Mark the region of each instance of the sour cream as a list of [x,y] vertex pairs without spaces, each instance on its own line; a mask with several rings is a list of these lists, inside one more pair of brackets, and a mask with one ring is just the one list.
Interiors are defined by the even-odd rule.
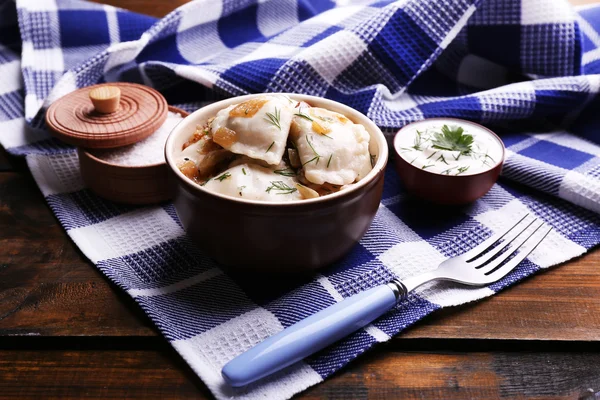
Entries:
[[[402,158],[416,167],[432,173],[447,175],[474,175],[491,169],[502,161],[503,153],[503,145],[499,139],[489,131],[478,125],[470,122],[438,119],[415,122],[396,136],[394,144],[396,149]],[[445,125],[451,129],[458,127],[463,129],[462,135],[472,135],[473,141],[469,151],[453,151],[435,148],[436,134],[442,134],[442,129]]]

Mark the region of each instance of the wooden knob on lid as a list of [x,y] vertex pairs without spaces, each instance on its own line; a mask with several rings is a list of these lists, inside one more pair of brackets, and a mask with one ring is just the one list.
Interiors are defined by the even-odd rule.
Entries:
[[94,106],[95,111],[103,114],[107,114],[115,112],[118,108],[121,95],[121,91],[117,86],[104,85],[94,89],[89,92],[89,97],[92,102]]
[[114,148],[131,144],[147,137],[153,133],[163,124],[167,117],[167,103],[164,97],[154,89],[138,84],[119,82],[113,82],[109,84],[101,84],[79,89],[64,96],[53,103],[46,112],[46,123],[53,135],[67,143],[86,148]]

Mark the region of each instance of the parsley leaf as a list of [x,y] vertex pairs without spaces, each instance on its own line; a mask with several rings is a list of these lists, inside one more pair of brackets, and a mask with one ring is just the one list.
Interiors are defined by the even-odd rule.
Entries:
[[434,138],[432,141],[432,148],[453,151],[458,151],[462,154],[466,154],[470,152],[473,141],[473,136],[468,134],[464,134],[464,129],[459,126],[448,127],[446,124],[441,129],[442,133],[434,133]]

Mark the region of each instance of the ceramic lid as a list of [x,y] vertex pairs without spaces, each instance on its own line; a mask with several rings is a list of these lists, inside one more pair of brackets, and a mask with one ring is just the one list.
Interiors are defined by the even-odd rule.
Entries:
[[113,148],[132,144],[151,135],[163,124],[167,117],[168,106],[164,97],[154,89],[139,84],[116,82],[115,83],[103,84],[83,88],[66,95],[53,103],[47,111],[46,116],[46,122],[53,135],[65,142],[74,145],[87,148]]

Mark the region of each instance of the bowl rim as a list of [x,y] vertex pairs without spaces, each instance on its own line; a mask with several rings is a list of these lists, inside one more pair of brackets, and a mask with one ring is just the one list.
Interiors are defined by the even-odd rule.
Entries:
[[[467,179],[487,174],[504,164],[506,156],[506,148],[501,138],[494,132],[490,129],[478,123],[469,120],[447,117],[434,117],[432,118],[427,118],[409,123],[400,128],[394,136],[393,141],[393,147],[395,155],[397,158],[403,161],[410,167],[420,172],[427,173],[429,176],[436,177],[460,179]],[[472,174],[458,175],[444,175],[419,168],[411,164],[401,156],[398,147],[399,136],[402,131],[416,124],[433,121],[448,121],[446,120],[454,121],[458,123],[470,124],[476,126],[492,135],[500,144],[502,151],[502,155],[499,161],[498,161],[491,167],[481,172]]]
[[[166,141],[164,150],[166,163],[178,179],[193,190],[212,197],[236,203],[260,206],[292,207],[302,205],[310,205],[320,203],[328,203],[356,192],[360,189],[374,181],[385,169],[389,155],[388,144],[382,131],[371,119],[357,110],[337,101],[310,95],[285,92],[269,92],[230,97],[204,106],[191,113],[180,122],[171,132]],[[174,150],[173,148],[175,139],[189,122],[199,118],[209,110],[215,109],[214,114],[227,106],[256,97],[265,95],[284,95],[299,101],[305,101],[323,108],[331,106],[340,110],[338,111],[354,122],[365,126],[371,137],[376,139],[378,147],[377,159],[375,164],[366,176],[349,188],[330,194],[311,199],[296,200],[284,202],[277,202],[241,199],[210,191],[193,182],[183,174],[175,164],[173,157]]]

